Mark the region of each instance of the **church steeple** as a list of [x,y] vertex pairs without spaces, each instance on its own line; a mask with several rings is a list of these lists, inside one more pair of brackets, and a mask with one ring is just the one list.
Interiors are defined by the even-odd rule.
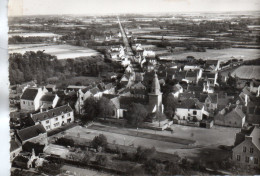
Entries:
[[152,108],[152,112],[163,112],[162,98],[162,94],[160,90],[160,85],[157,74],[155,72],[153,80],[151,87],[151,92],[149,94],[149,104]]
[[154,76],[151,88],[151,94],[158,94],[156,95],[161,94],[160,87],[160,85],[157,74],[155,72]]

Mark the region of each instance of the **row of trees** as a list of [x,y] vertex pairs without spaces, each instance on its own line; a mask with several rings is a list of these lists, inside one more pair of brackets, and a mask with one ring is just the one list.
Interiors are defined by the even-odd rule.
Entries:
[[75,59],[58,60],[56,56],[54,56],[44,53],[44,51],[40,51],[34,52],[30,51],[23,54],[17,53],[10,54],[9,59],[9,78],[11,85],[15,84],[19,84],[30,81],[35,80],[39,83],[46,82],[48,78],[58,77],[60,80],[64,80],[68,77],[75,76],[99,76],[101,73],[106,72],[113,71],[119,68],[118,64],[113,63],[107,64],[101,56],[84,57]]

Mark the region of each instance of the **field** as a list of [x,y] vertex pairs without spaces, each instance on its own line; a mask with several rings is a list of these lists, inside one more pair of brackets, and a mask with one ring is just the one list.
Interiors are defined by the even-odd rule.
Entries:
[[239,67],[231,73],[232,76],[236,76],[235,75],[239,78],[244,79],[259,79],[260,77],[260,66],[241,66]]
[[260,50],[258,49],[253,49],[229,48],[227,49],[216,50],[214,49],[207,49],[207,51],[205,52],[193,52],[191,51],[183,53],[175,54],[170,55],[172,56],[166,56],[162,57],[168,60],[183,59],[184,59],[188,56],[193,56],[197,59],[199,59],[208,60],[206,59],[212,60],[216,59],[221,61],[225,61],[231,59],[233,57],[238,59],[249,60],[260,58]]
[[56,37],[60,36],[60,35],[52,33],[26,33],[15,32],[8,34],[8,37],[18,36],[23,37]]
[[58,59],[64,59],[82,57],[93,56],[100,55],[100,53],[92,49],[87,48],[83,47],[74,46],[68,45],[46,45],[42,44],[38,45],[39,44],[31,45],[27,45],[29,44],[23,45],[24,44],[21,44],[17,45],[9,45],[9,53],[19,53],[23,54],[27,51],[33,51],[35,52],[39,50],[45,50],[45,53],[51,54],[52,55],[57,56]]

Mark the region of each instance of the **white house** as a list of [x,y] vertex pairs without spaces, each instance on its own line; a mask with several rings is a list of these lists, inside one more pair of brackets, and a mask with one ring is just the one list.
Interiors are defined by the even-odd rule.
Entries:
[[74,121],[74,113],[72,109],[69,105],[65,105],[60,107],[58,107],[50,110],[39,112],[41,113],[32,114],[31,117],[35,124],[42,124],[46,131],[52,130],[56,128],[60,127],[68,123],[70,123]]
[[189,99],[184,100],[178,104],[176,106],[175,117],[179,120],[186,120],[190,121],[195,120],[195,116],[196,118],[196,120],[201,121],[203,118],[208,116],[208,112],[206,111],[205,110],[204,105],[197,100],[198,99],[193,98],[189,98]]
[[20,106],[21,106],[21,110],[30,111],[36,111],[40,108],[41,104],[40,103],[40,99],[41,99],[43,95],[44,95],[49,91],[45,88],[28,88],[26,89],[25,89],[21,97]]
[[54,108],[56,107],[59,100],[60,99],[57,94],[47,93],[41,97],[40,102],[40,106],[41,106],[40,108],[46,109],[52,107],[50,108]]

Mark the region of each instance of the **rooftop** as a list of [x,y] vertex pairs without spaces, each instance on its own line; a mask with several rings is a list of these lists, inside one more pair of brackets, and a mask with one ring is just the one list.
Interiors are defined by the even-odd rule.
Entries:
[[22,140],[20,141],[25,141],[34,137],[38,136],[40,134],[46,133],[46,131],[42,124],[38,124],[38,125],[31,126],[17,131],[17,133],[18,137]]
[[23,93],[21,97],[21,99],[26,100],[34,100],[38,93],[38,89],[36,88],[27,88]]

